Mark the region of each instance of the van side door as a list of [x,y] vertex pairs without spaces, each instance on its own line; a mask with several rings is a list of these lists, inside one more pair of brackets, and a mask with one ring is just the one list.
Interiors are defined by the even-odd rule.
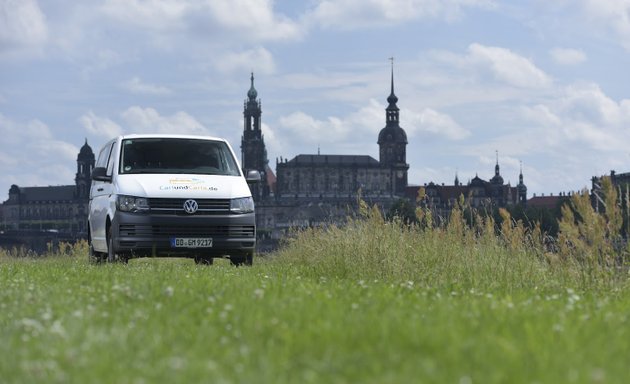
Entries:
[[[96,251],[103,252],[107,252],[106,225],[110,197],[114,191],[114,185],[113,181],[105,181],[93,180],[91,186],[90,192],[89,215],[89,221],[92,245]],[[114,151],[116,141],[112,140],[105,145],[99,153],[95,168],[99,167],[107,169],[107,175],[113,177],[113,165],[115,156]]]

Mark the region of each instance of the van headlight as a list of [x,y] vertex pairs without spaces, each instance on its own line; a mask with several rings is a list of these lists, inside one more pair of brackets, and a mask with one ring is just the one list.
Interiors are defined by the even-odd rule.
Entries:
[[149,206],[147,198],[135,197],[134,196],[118,195],[117,200],[117,209],[124,212],[144,212],[149,210]]
[[230,212],[237,213],[241,214],[254,212],[254,201],[252,197],[241,198],[231,199],[230,206]]

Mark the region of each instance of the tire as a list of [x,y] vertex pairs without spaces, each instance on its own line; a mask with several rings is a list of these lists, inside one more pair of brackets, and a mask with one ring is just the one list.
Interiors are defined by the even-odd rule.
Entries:
[[230,255],[230,260],[232,264],[232,265],[239,266],[246,265],[244,266],[249,266],[253,265],[253,251],[252,251],[243,255],[231,256]]
[[106,257],[103,253],[95,251],[90,241],[89,248],[88,261],[92,264],[101,264],[105,261]]
[[113,234],[111,228],[111,226],[108,231],[107,241],[108,243],[107,252],[108,250],[106,259],[108,263],[124,263],[126,264],[128,260],[123,256],[119,254],[115,253],[114,248]]
[[207,257],[195,256],[194,259],[195,263],[199,265],[212,265],[213,263],[213,258],[211,257]]

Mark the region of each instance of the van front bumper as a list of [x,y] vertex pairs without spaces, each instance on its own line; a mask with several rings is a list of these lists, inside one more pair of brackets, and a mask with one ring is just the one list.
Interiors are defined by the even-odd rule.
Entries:
[[[206,215],[167,215],[136,213],[132,213],[117,211],[112,222],[113,246],[115,252],[132,257],[151,256],[187,256],[202,257],[237,256],[249,254],[254,251],[256,239],[255,213],[242,214]],[[199,248],[184,248],[171,246],[174,238],[185,238],[212,239],[212,246]]]

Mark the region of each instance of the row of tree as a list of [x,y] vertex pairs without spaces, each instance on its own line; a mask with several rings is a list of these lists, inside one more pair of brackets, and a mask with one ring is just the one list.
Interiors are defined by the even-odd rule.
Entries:
[[[556,240],[562,231],[566,232],[571,228],[581,228],[581,232],[585,234],[591,230],[595,231],[609,238],[618,237],[615,241],[628,240],[630,232],[630,184],[614,185],[609,177],[602,177],[601,190],[597,197],[598,201],[586,190],[574,195],[560,198],[556,206],[552,208],[534,207],[518,204],[502,208],[489,204],[480,209],[472,207],[466,203],[467,199],[461,195],[457,207],[469,226],[474,227],[477,221],[492,217],[498,232],[506,219],[515,223],[520,223],[529,230],[536,228],[544,234]],[[396,219],[410,225],[431,226],[446,224],[449,218],[435,217],[433,211],[430,206],[426,205],[425,192],[421,187],[415,202],[405,199],[399,199],[391,207],[385,216],[391,220]]]

